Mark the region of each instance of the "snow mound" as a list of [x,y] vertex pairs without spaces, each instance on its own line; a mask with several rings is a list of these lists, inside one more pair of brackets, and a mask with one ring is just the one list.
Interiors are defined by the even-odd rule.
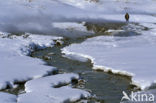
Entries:
[[91,96],[90,95],[88,92],[82,90],[71,88],[73,87],[67,86],[63,86],[61,85],[66,85],[71,83],[73,79],[74,80],[79,78],[80,77],[76,74],[75,74],[69,73],[71,74],[60,74],[52,76],[45,77],[29,81],[25,84],[25,88],[26,92],[27,93],[19,95],[17,103],[56,103],[73,102],[83,98],[87,98]]
[[[53,39],[60,38],[58,37],[45,36],[35,35],[31,35],[27,38],[23,38],[22,36],[15,36],[11,38],[1,38],[0,36],[0,89],[4,89],[8,86],[13,87],[15,81],[26,81],[30,79],[38,78],[46,75],[50,73],[49,72],[55,71],[56,69],[55,67],[45,66],[43,61],[39,60],[40,59],[32,58],[25,55],[27,55],[36,48],[33,47],[35,47],[39,49],[51,46],[53,46]],[[4,34],[3,37],[5,36]]]

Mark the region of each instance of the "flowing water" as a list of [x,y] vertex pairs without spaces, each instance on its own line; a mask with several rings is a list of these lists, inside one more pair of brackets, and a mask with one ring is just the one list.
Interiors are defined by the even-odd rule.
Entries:
[[[130,93],[130,91],[138,89],[135,85],[132,84],[131,77],[119,75],[111,73],[107,73],[100,71],[95,71],[91,68],[93,68],[93,63],[92,65],[91,60],[89,60],[86,62],[82,62],[74,60],[69,59],[63,56],[65,54],[61,53],[61,49],[74,43],[80,43],[84,41],[88,38],[92,38],[90,37],[86,37],[84,38],[73,39],[67,38],[65,38],[61,41],[65,42],[61,45],[57,44],[54,47],[50,48],[42,49],[44,50],[35,51],[30,55],[33,57],[35,57],[43,59],[45,62],[46,60],[47,65],[53,66],[58,68],[59,73],[76,73],[80,75],[80,79],[77,83],[76,81],[75,88],[78,88],[83,89],[88,91],[92,94],[92,98],[88,99],[87,101],[90,103],[100,102],[101,103],[119,103],[122,97],[123,96],[122,91],[127,91],[125,92]],[[80,103],[83,101],[79,101]],[[96,35],[94,36],[99,36],[97,35]]]

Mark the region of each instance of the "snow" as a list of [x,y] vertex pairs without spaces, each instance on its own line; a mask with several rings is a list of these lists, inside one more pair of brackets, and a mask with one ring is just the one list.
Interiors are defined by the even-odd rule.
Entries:
[[64,53],[63,57],[65,57],[72,60],[84,62],[90,61],[89,60],[91,57],[84,55],[76,53],[72,53],[65,50],[64,49],[62,53]]
[[[71,86],[62,86],[60,85],[66,85],[70,84],[73,79],[79,79],[79,76],[76,74],[71,73],[69,74],[60,74],[52,76],[45,77],[29,81],[25,84],[25,88],[26,92],[27,93],[19,95],[17,103],[52,103],[57,103],[72,102],[76,101],[82,98],[86,98],[90,97],[90,94],[88,92],[81,90],[72,88]],[[62,87],[58,87],[57,89],[57,86],[61,86]]]
[[87,31],[86,27],[84,26],[85,22],[80,23],[74,22],[56,22],[52,23],[52,25],[55,29],[56,31],[58,28],[57,35],[58,35],[62,36],[63,33],[63,36],[72,38],[80,37],[84,36],[93,35],[93,32],[91,31]]
[[[129,29],[124,31],[126,35],[129,31],[134,31],[135,29],[135,32],[141,33],[141,35],[137,36],[119,37],[121,36],[100,36],[92,38],[90,38],[83,42],[79,44],[73,44],[69,46],[64,48],[63,50],[76,54],[76,53],[90,56],[95,59],[93,59],[94,65],[94,69],[100,69],[100,68],[105,71],[109,71],[110,70],[114,71],[115,69],[115,73],[122,73],[124,70],[124,74],[130,73],[130,75],[133,74],[133,81],[137,81],[143,89],[144,88],[150,85],[151,83],[155,81],[155,72],[156,62],[155,64],[156,59],[156,55],[154,55],[156,51],[156,33],[155,35],[156,29],[156,25],[154,24],[144,23],[138,25],[142,25],[140,29],[134,24],[129,24]],[[142,26],[146,26],[151,29],[146,31],[141,29],[143,27]],[[129,33],[132,34],[131,32]]]
[[[67,13],[64,11],[69,11],[70,13],[71,14],[75,12],[78,12],[74,15],[76,16],[71,16],[68,20],[69,22],[70,18],[77,17],[78,17],[79,13],[77,13],[82,11],[81,10],[77,8],[74,8],[71,6],[66,5],[56,0],[46,0],[48,1],[42,0],[33,0],[33,2],[29,2],[26,0],[6,0],[0,4],[0,29],[1,31],[10,32],[27,32],[34,33],[49,34],[58,35],[60,32],[60,35],[64,35],[64,30],[57,28],[53,27],[53,25],[52,23],[56,22],[67,21],[63,19],[67,19],[70,15]],[[81,33],[81,29],[79,34],[82,36]],[[69,33],[71,32],[69,29]],[[16,11],[16,13],[13,12]],[[73,35],[68,36],[69,37]],[[88,35],[90,35],[89,33]],[[2,10],[4,11],[1,11]],[[67,33],[67,30],[66,31]]]
[[[85,22],[81,23],[67,22],[56,22],[52,23],[53,27],[63,29],[67,29],[65,30],[70,29],[71,31],[76,30],[78,31],[79,30],[86,32],[88,32],[85,27],[85,25],[84,27]],[[75,32],[74,31],[74,33],[75,33]],[[90,31],[90,33],[91,33],[91,32]]]
[[[40,78],[57,69],[54,67],[45,66],[43,61],[26,56],[36,49],[41,49],[53,46],[54,44],[53,40],[57,39],[61,39],[60,37],[33,35],[30,34],[46,34],[74,38],[93,35],[93,31],[88,31],[84,25],[84,21],[87,22],[125,22],[124,16],[127,11],[130,15],[130,22],[135,22],[153,29],[146,31],[139,28],[135,25],[131,25],[137,28],[123,31],[110,30],[107,32],[112,32],[115,36],[102,36],[91,38],[80,44],[74,44],[64,49],[65,57],[83,62],[87,62],[89,57],[94,64],[94,69],[101,69],[106,72],[111,70],[115,73],[133,76],[133,80],[139,82],[143,88],[155,81],[155,66],[156,56],[154,55],[156,51],[156,24],[154,24],[156,20],[156,0],[100,0],[97,2],[93,2],[93,0],[5,0],[0,3],[0,32],[0,56],[0,89],[5,89],[8,85],[13,87],[15,81],[26,81],[32,79],[34,79],[26,83],[26,94],[19,95],[18,102],[23,103],[41,103],[73,101],[79,100],[83,97],[89,97],[89,93],[81,90],[71,88],[70,86],[65,86],[58,88],[54,88],[55,84],[66,83],[70,83],[72,77],[79,78],[74,74],[61,74],[59,75]],[[10,94],[0,92],[0,96],[4,97],[4,101],[0,98],[0,102],[5,103],[5,99],[12,103],[16,97]],[[120,33],[125,34],[131,34],[133,31],[142,34],[141,36],[124,37],[117,36]],[[28,37],[20,36],[13,36],[9,37],[9,33],[24,33],[29,31]],[[8,33],[2,33],[7,31]]]
[[[0,77],[0,89],[5,89],[7,86],[8,85],[12,87],[13,87],[15,81],[26,81],[30,79],[38,78],[48,74],[48,73],[56,70],[56,68],[55,67],[45,66],[43,61],[39,60],[40,59],[32,58],[25,55],[28,55],[32,50],[33,52],[34,47],[38,48],[39,49],[51,46],[53,46],[53,39],[59,39],[59,37],[45,36],[35,35],[31,35],[27,38],[23,38],[22,36],[13,36],[13,38],[12,39],[6,38],[2,38],[0,37]],[[4,33],[2,37],[6,35]]]
[[17,103],[16,100],[17,97],[14,95],[6,93],[0,92],[0,96],[1,100],[0,98],[0,103]]
[[[90,97],[90,93],[86,91],[72,88],[73,87],[68,84],[71,84],[72,80],[79,79],[79,75],[71,73],[70,74],[64,73],[66,74],[60,74],[52,76],[47,76],[49,73],[55,71],[56,69],[55,67],[43,65],[45,64],[42,60],[30,57],[26,55],[28,55],[35,49],[42,49],[47,47],[51,47],[56,43],[52,41],[62,39],[61,37],[47,36],[38,35],[34,35],[27,33],[20,36],[12,35],[8,34],[10,33],[5,33],[1,32],[0,39],[0,89],[4,89],[8,86],[12,87],[13,88],[17,86],[13,83],[19,81],[26,81],[25,88],[26,93],[18,95],[18,98],[14,95],[0,92],[0,103],[49,103],[53,102],[54,103],[71,102],[76,101],[82,98],[86,98]],[[67,86],[62,86],[64,85],[69,85]]]
[[[155,5],[156,1],[154,0],[144,0],[143,2],[138,0],[99,0],[99,2],[89,2],[92,0],[37,0],[31,0],[31,2],[28,1],[30,0],[4,0],[0,5],[0,31],[9,32],[25,32],[45,34],[54,35],[59,35],[67,37],[74,37],[78,37],[86,35],[91,35],[90,32],[85,32],[87,31],[83,29],[81,29],[85,27],[75,29],[73,30],[72,28],[72,31],[76,33],[74,36],[72,35],[71,34],[71,29],[61,29],[61,27],[65,25],[66,25],[67,28],[73,26],[72,22],[74,22],[78,23],[76,25],[80,27],[80,25],[82,26],[84,25],[78,24],[84,21],[88,21],[93,22],[97,21],[104,22],[125,22],[125,20],[124,16],[127,11],[130,15],[130,22],[154,22],[156,21],[155,12],[156,8]],[[64,23],[62,26],[62,21]],[[70,26],[69,22],[71,22]],[[56,26],[57,23],[57,28]]]
[[[96,13],[103,13],[107,14],[105,13],[112,14],[118,14],[128,12],[135,14],[155,14],[155,12],[154,12],[156,9],[155,5],[154,5],[156,1],[152,0],[145,0],[141,1],[135,0],[57,0],[62,2],[63,2],[63,3],[83,9],[83,10],[92,11]],[[97,1],[98,2],[93,2],[93,1]],[[142,9],[143,8],[145,9]]]

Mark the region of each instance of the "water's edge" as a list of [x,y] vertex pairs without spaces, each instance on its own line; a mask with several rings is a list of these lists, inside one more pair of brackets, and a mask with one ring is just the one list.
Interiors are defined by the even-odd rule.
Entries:
[[[75,43],[81,43],[85,41],[86,39],[98,36],[105,35],[111,35],[111,34],[104,32],[110,29],[116,29],[114,30],[121,29],[121,27],[126,24],[107,24],[109,25],[104,24],[100,24],[98,25],[94,24],[86,23],[85,27],[86,25],[87,30],[93,30],[95,33],[95,35],[78,38],[72,39],[74,38],[64,38],[60,40],[54,40],[55,44],[53,47],[51,47],[39,50],[34,50],[29,56],[33,57],[34,58],[39,58],[45,61],[47,65],[55,67],[59,70],[48,74],[47,76],[56,74],[69,73],[74,73],[79,74],[80,78],[80,80],[71,82],[73,83],[73,87],[76,88],[82,89],[88,91],[92,94],[92,98],[90,98],[87,100],[83,100],[77,101],[77,103],[81,103],[85,101],[89,102],[90,103],[119,103],[121,99],[122,95],[122,91],[126,91],[125,92],[130,94],[131,91],[138,91],[139,89],[136,85],[132,84],[132,78],[129,76],[117,74],[113,74],[112,72],[108,72],[98,71],[93,70],[93,65],[90,59],[86,62],[83,62],[69,59],[65,57],[64,58],[64,53],[61,51],[63,48]],[[5,89],[0,91],[5,92],[6,92],[17,95],[17,96],[22,93],[25,93],[25,86],[24,86],[27,81],[22,81],[24,82],[18,82],[14,83],[19,87],[14,88],[9,86]],[[14,34],[12,35],[16,35],[18,34]],[[123,36],[123,35],[119,35],[119,36]],[[124,35],[124,36],[128,36],[126,35]]]
[[51,48],[47,48],[43,50],[35,51],[31,54],[32,57],[36,57],[44,60],[47,64],[48,65],[58,68],[59,72],[60,73],[64,73],[71,72],[76,73],[80,75],[81,79],[77,84],[75,87],[78,88],[86,90],[91,92],[93,96],[94,97],[90,99],[92,100],[88,100],[89,102],[112,103],[116,102],[118,103],[120,102],[122,95],[122,91],[126,91],[128,94],[131,91],[136,89],[136,86],[132,84],[132,82],[131,77],[113,74],[111,73],[106,73],[99,71],[95,71],[91,68],[93,68],[93,63],[92,65],[91,61],[86,62],[82,62],[68,59],[63,56],[64,55],[61,50],[61,49],[74,43],[80,43],[84,41],[88,38],[92,38],[90,37],[86,37],[84,38],[73,39],[67,38],[65,38],[61,41],[65,42],[62,45],[58,43],[53,47]]

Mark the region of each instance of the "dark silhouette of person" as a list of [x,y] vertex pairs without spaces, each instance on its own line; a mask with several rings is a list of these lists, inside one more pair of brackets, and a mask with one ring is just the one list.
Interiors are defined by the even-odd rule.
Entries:
[[130,17],[128,13],[126,13],[125,16],[126,21],[128,22]]

